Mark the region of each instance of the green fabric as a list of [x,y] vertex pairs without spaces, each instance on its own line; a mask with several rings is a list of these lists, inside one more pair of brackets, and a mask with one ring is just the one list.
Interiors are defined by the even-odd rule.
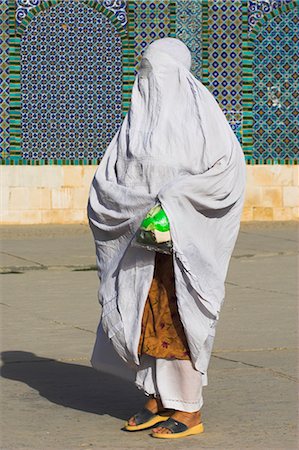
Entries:
[[157,231],[166,232],[170,230],[170,228],[169,222],[165,212],[160,205],[157,205],[150,210],[141,224],[140,229],[146,231],[159,230]]
[[149,250],[156,251],[169,254],[172,252],[172,241],[168,240],[164,242],[156,242],[155,232],[157,231],[165,233],[170,232],[170,227],[168,219],[166,214],[160,205],[155,205],[148,213],[142,222],[138,231],[136,235],[134,245],[140,246],[148,249]]

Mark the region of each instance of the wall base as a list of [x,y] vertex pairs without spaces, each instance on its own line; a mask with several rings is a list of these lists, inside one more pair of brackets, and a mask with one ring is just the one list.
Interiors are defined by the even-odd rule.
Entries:
[[[58,224],[87,223],[87,217],[86,208],[91,181],[97,168],[96,166],[1,166],[1,224],[48,224],[53,223]],[[299,220],[299,166],[287,165],[247,165],[247,183],[245,204],[243,210],[242,221],[264,221]]]

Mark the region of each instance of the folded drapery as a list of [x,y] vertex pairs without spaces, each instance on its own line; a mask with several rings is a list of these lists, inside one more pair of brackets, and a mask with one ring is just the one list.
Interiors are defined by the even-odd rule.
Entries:
[[160,202],[169,220],[173,246],[173,262],[178,309],[188,342],[192,360],[197,370],[206,371],[205,357],[201,353],[207,339],[214,331],[225,294],[224,283],[230,258],[237,238],[244,201],[246,169],[242,148],[216,100],[205,86],[190,73],[190,52],[180,40],[172,38],[163,38],[153,42],[142,55],[147,62],[136,76],[133,88],[130,108],[108,148],[95,174],[90,191],[88,207],[89,223],[94,235],[100,284],[99,291],[99,300],[103,307],[102,325],[120,356],[134,367],[139,366],[138,347],[143,311],[153,276],[154,266],[154,252],[134,247],[131,244],[143,218],[156,203]]

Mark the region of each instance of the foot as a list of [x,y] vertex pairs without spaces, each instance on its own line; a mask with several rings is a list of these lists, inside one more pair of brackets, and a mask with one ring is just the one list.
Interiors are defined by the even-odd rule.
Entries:
[[[161,399],[156,399],[155,397],[151,396],[150,397],[144,406],[146,408],[153,413],[156,414],[158,411],[163,410],[163,406],[160,400]],[[134,426],[136,425],[135,420],[133,415],[128,421],[128,423],[130,426]]]
[[[183,423],[189,428],[193,427],[201,423],[201,415],[200,411],[190,413],[182,411],[175,411],[175,413],[170,417],[173,419]],[[163,433],[161,434],[171,433],[171,431],[163,426],[160,426],[152,429],[153,433]]]

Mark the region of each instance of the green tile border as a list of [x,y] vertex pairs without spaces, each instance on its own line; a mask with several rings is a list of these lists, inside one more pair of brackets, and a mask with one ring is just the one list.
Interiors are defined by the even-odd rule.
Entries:
[[0,21],[1,25],[0,34],[1,45],[0,50],[1,59],[0,66],[0,90],[1,94],[0,119],[1,123],[0,136],[0,141],[2,146],[1,151],[1,158],[5,158],[9,157],[9,149],[10,145],[9,138],[9,71],[9,46],[8,42],[9,38],[9,10],[7,1],[3,0],[0,4]]
[[[65,0],[49,0],[35,8],[31,9],[20,25],[16,28],[15,17],[15,0],[9,0],[9,21],[10,47],[9,51],[10,69],[10,157],[0,161],[4,165],[97,165],[101,159],[65,160],[58,159],[36,160],[22,159],[21,154],[21,103],[20,80],[20,53],[21,35],[32,18],[41,11],[56,5]],[[242,56],[243,78],[243,95],[242,99],[243,107],[242,145],[246,162],[251,165],[266,164],[298,165],[298,159],[273,159],[253,158],[252,154],[253,148],[253,53],[256,37],[266,22],[281,13],[289,11],[299,6],[299,0],[295,0],[291,3],[282,6],[265,15],[255,25],[249,34],[248,31],[248,13],[247,0],[241,0],[242,4]],[[134,41],[134,0],[129,0],[127,4],[127,29],[123,28],[113,13],[94,0],[82,0],[85,4],[106,15],[116,27],[122,40],[123,89],[122,100],[122,116],[124,117],[129,109],[132,89],[135,77],[134,72],[135,68]],[[208,44],[209,35],[208,30],[208,10],[209,0],[202,0],[202,82],[208,88],[209,81]],[[169,6],[170,12],[170,31],[169,36],[176,37],[176,2],[171,2]]]
[[177,38],[176,37],[176,22],[177,6],[175,2],[170,2],[169,5],[170,26],[169,29],[170,27],[169,37]]
[[209,69],[208,48],[209,35],[208,26],[208,12],[209,0],[202,0],[202,82],[208,89],[209,81]]
[[[100,159],[67,160],[55,159],[36,160],[22,159],[21,138],[21,60],[20,51],[22,34],[32,19],[39,13],[62,2],[64,0],[49,0],[30,10],[27,15],[22,21],[20,25],[16,26],[15,17],[15,0],[9,0],[9,51],[10,73],[10,157],[0,161],[5,165],[74,165],[89,165],[98,164]],[[134,80],[134,43],[130,34],[132,26],[128,17],[127,30],[122,26],[114,13],[97,2],[93,0],[83,0],[84,4],[105,15],[113,24],[117,30],[122,41],[122,80],[123,84],[122,95],[122,116],[125,116],[129,108],[132,88]],[[128,2],[129,9],[131,2]]]
[[279,7],[274,9],[269,13],[264,14],[262,18],[258,20],[250,32],[248,36],[249,39],[252,45],[253,46],[254,46],[254,42],[258,34],[264,27],[268,21],[272,19],[276,16],[281,14],[282,13],[288,12],[294,9],[299,7],[299,0],[293,0],[293,1],[287,4],[282,5]]
[[[76,160],[56,159],[23,159],[21,147],[21,88],[20,77],[21,73],[20,66],[21,61],[20,52],[21,40],[22,34],[30,22],[38,13],[58,4],[65,0],[49,0],[36,7],[31,9],[18,27],[15,21],[15,0],[10,0],[9,10],[10,24],[10,106],[10,137],[11,141],[10,154],[9,158],[0,160],[3,165],[9,165],[98,165],[101,159],[80,159]],[[130,106],[132,88],[135,78],[135,70],[134,39],[135,35],[134,28],[134,0],[129,0],[127,4],[127,22],[126,29],[122,26],[113,12],[108,10],[96,1],[92,0],[83,0],[83,3],[108,17],[115,26],[122,40],[122,63],[123,73],[122,80],[123,84],[122,95],[122,117],[124,118]],[[170,22],[170,31],[169,36],[176,37],[176,2],[171,2],[169,6]]]
[[[243,109],[242,132],[242,146],[246,163],[250,165],[267,164],[296,165],[299,163],[297,158],[282,159],[278,158],[269,159],[259,158],[257,159],[253,157],[253,54],[255,38],[266,22],[282,12],[286,12],[298,6],[299,0],[295,0],[291,3],[282,6],[263,16],[255,25],[249,35],[248,30],[248,9],[247,0],[241,0],[242,16],[242,70],[243,88],[242,103]],[[209,0],[202,0],[202,63],[203,73],[202,82],[209,89],[209,73],[208,50],[209,33],[208,26],[208,12]]]
[[242,35],[243,57],[243,150],[249,164],[270,164],[293,165],[298,165],[298,158],[288,158],[284,159],[276,158],[271,159],[267,158],[253,158],[252,154],[253,150],[253,54],[255,45],[255,41],[258,34],[269,20],[282,13],[290,11],[299,6],[299,1],[295,0],[292,2],[281,6],[264,15],[255,25],[252,30],[248,34],[248,15],[247,0],[242,0]]

